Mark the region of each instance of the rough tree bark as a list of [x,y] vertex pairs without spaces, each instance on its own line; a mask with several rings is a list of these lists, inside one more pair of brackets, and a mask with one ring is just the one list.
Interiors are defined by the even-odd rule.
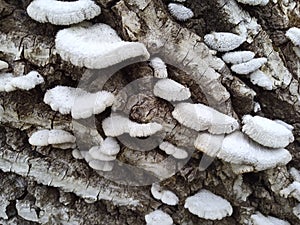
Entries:
[[[176,163],[171,160],[159,164],[166,156],[157,149],[147,152],[137,152],[124,145],[117,159],[144,170],[128,175],[134,177],[133,181],[136,186],[117,183],[94,171],[84,161],[72,159],[71,150],[59,150],[48,147],[34,148],[28,142],[29,135],[37,128],[60,128],[70,131],[74,128],[71,117],[54,112],[42,101],[45,91],[57,85],[76,86],[85,79],[86,69],[76,67],[62,60],[55,51],[54,40],[57,31],[65,27],[38,23],[30,18],[25,12],[30,0],[0,0],[0,59],[8,62],[13,73],[28,72],[35,69],[45,77],[45,83],[29,91],[1,92],[0,105],[4,108],[3,117],[0,126],[0,224],[145,224],[144,215],[158,208],[162,209],[172,217],[175,224],[220,224],[225,225],[246,224],[251,214],[256,211],[286,220],[293,224],[300,224],[299,219],[292,212],[297,203],[296,199],[280,197],[279,191],[291,183],[292,179],[288,172],[290,166],[299,169],[300,115],[300,60],[292,50],[292,45],[284,35],[286,30],[292,27],[300,27],[300,1],[271,0],[268,5],[253,7],[237,4],[235,0],[200,0],[188,1],[184,4],[192,9],[196,16],[186,22],[176,22],[167,11],[167,1],[159,0],[96,0],[102,9],[102,14],[90,21],[94,23],[102,22],[111,25],[124,40],[143,42],[151,55],[159,55],[168,65],[168,71],[171,78],[190,87],[193,102],[202,102],[239,119],[245,114],[253,114],[254,102],[260,102],[261,110],[258,114],[273,119],[280,119],[294,126],[295,141],[287,147],[294,157],[287,166],[279,167],[265,171],[234,175],[229,164],[217,159],[204,171],[199,170],[199,162],[203,155],[198,151],[194,151],[189,161]],[[254,51],[257,57],[267,57],[268,61],[263,70],[275,79],[276,89],[268,91],[253,85],[248,79],[234,75],[216,53],[210,50],[203,42],[203,36],[212,31],[233,32],[247,37],[247,41],[239,48]],[[138,122],[158,121],[165,126],[165,139],[177,145],[193,148],[193,141],[197,133],[180,125],[171,117],[172,105],[144,91],[133,96],[128,102],[124,96],[124,109],[129,108],[129,117]],[[206,188],[230,201],[234,209],[234,214],[219,221],[202,220],[184,209],[184,200],[202,188]],[[137,79],[146,77],[142,84],[152,86],[151,80],[146,80],[154,74],[147,62],[139,62],[121,69],[105,83],[104,88],[116,94],[126,85]],[[151,181],[172,173],[176,174],[160,181],[162,186],[175,192],[180,200],[178,206],[168,206],[154,199],[150,192],[150,185],[143,186],[138,180],[148,176]],[[100,124],[101,120],[110,114],[109,109],[95,118],[99,133],[103,135]],[[118,174],[120,181],[124,174]],[[242,191],[236,190],[237,185]]]

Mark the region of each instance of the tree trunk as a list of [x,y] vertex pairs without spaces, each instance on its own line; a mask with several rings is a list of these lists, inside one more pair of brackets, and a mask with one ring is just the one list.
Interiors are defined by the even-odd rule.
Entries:
[[[293,51],[293,45],[285,36],[285,31],[292,27],[300,27],[300,3],[295,0],[272,0],[265,6],[250,6],[239,4],[234,0],[200,0],[188,1],[183,3],[194,12],[194,17],[186,22],[178,22],[169,13],[166,6],[170,1],[154,0],[122,0],[118,1],[102,0],[94,1],[102,8],[102,13],[90,22],[95,23],[106,23],[115,29],[123,40],[142,42],[152,56],[158,56],[167,64],[169,77],[189,87],[192,93],[191,102],[203,103],[240,120],[246,114],[254,114],[255,101],[261,105],[261,111],[255,114],[272,119],[280,119],[294,126],[295,141],[287,147],[294,158],[288,165],[267,170],[236,175],[229,164],[219,159],[211,159],[193,147],[197,132],[180,125],[172,116],[173,104],[153,96],[152,89],[154,82],[153,71],[146,61],[122,65],[118,71],[92,70],[77,67],[61,59],[56,52],[54,42],[56,33],[65,27],[36,22],[27,15],[26,9],[31,1],[0,0],[0,59],[9,63],[8,73],[20,74],[36,70],[45,78],[44,83],[28,91],[1,92],[0,104],[3,108],[3,115],[0,127],[0,169],[1,183],[0,224],[145,224],[144,216],[156,209],[161,209],[172,217],[174,224],[218,224],[223,225],[250,224],[250,216],[256,211],[282,219],[294,224],[300,223],[292,209],[298,204],[295,199],[282,197],[279,192],[294,181],[288,171],[292,166],[299,170],[300,114],[300,59]],[[135,122],[158,122],[164,126],[164,132],[151,139],[132,139],[127,136],[118,137],[121,148],[114,170],[110,173],[93,171],[85,161],[72,158],[72,149],[61,150],[50,147],[34,147],[29,144],[28,138],[37,128],[62,129],[72,132],[84,143],[76,143],[83,148],[92,144],[93,140],[87,140],[85,135],[95,129],[104,137],[101,121],[110,115],[110,109],[85,121],[73,121],[70,115],[63,115],[52,110],[43,100],[45,92],[57,85],[80,87],[88,87],[90,91],[102,88],[122,97],[124,104],[118,107]],[[209,49],[203,42],[204,35],[213,31],[218,32],[232,32],[248,38],[240,49],[253,51],[257,57],[265,57],[269,60],[262,69],[274,80],[275,88],[269,91],[252,84],[248,78],[234,74],[221,59],[221,54]],[[233,214],[219,221],[201,219],[184,208],[185,199],[198,192],[202,187],[228,200],[233,207]],[[175,160],[151,145],[163,139],[188,149],[191,157],[187,160]],[[169,206],[153,198],[150,191],[151,183],[159,181],[164,189],[172,190],[179,198],[178,206]],[[152,151],[136,151],[135,148],[149,146]],[[201,160],[210,166],[205,169],[198,167]]]

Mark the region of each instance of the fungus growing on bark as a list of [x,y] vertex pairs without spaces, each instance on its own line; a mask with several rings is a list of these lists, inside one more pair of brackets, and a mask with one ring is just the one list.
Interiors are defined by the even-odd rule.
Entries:
[[114,137],[119,136],[125,133],[130,133],[128,134],[132,137],[144,137],[152,135],[159,131],[163,129],[162,125],[159,124],[155,122],[152,122],[144,124],[140,124],[136,122],[134,122],[122,116],[114,114],[107,118],[103,120],[102,125],[105,135],[108,136]]
[[292,197],[298,200],[299,202],[300,200],[300,182],[296,181],[295,181],[292,183],[287,187],[283,189],[279,192],[281,196],[285,197],[286,198],[291,196]]
[[42,76],[37,72],[36,71],[32,71],[25,75],[16,77],[14,76],[10,73],[1,74],[0,77],[0,92],[2,91],[9,92],[14,91],[18,89],[23,90],[29,90],[34,88],[35,86],[40,84],[44,82],[44,80]]
[[250,80],[254,85],[258,85],[258,86],[262,87],[267,90],[272,90],[273,86],[273,82],[270,77],[260,70],[257,70],[250,74]]
[[173,220],[169,215],[164,212],[160,210],[156,210],[146,215],[145,216],[145,220],[147,225],[173,225]]
[[208,133],[199,133],[194,143],[194,147],[202,152],[203,152],[211,157],[216,157],[221,148],[223,140],[224,140],[224,135],[212,135]]
[[186,7],[181,4],[175,3],[169,3],[168,5],[168,9],[171,15],[176,19],[180,21],[185,21],[193,17],[194,15],[193,11],[190,9]]
[[179,148],[168,142],[162,142],[159,146],[160,149],[164,151],[165,151],[166,154],[171,155],[175,158],[180,159],[184,159],[188,157],[188,153],[184,150],[185,149]]
[[242,63],[233,65],[231,66],[231,70],[236,73],[238,74],[242,74],[243,75],[248,74],[257,70],[264,64],[267,62],[267,58],[261,57],[263,58],[255,58],[247,62]]
[[151,190],[150,188],[151,193],[155,199],[160,200],[162,196],[162,191],[163,191],[160,185],[158,184],[160,183],[152,183]]
[[246,4],[250,5],[255,6],[259,5],[264,6],[268,4],[269,0],[237,0],[239,3]]
[[176,105],[176,106],[172,114],[175,119],[180,123],[188,127],[197,131],[202,131],[207,130],[213,134],[217,134],[230,133],[239,128],[239,124],[237,120],[229,116],[224,114],[217,111],[212,108],[202,104],[180,103]]
[[225,217],[227,216],[231,216],[231,215],[233,211],[231,204],[225,199],[219,196],[214,194],[208,190],[202,189],[196,194],[187,198],[185,201],[185,203],[184,207],[188,209],[191,213],[196,215],[201,218],[213,220],[220,220]]
[[270,216],[265,216],[259,212],[254,213],[256,214],[251,215],[250,220],[251,218],[252,225],[290,225],[290,223],[286,221]]
[[56,86],[56,87],[46,91],[44,98],[44,102],[49,105],[54,111],[58,111],[62,114],[67,114],[71,113],[71,114],[74,119],[87,118],[93,114],[97,114],[102,112],[108,107],[112,105],[114,101],[114,96],[112,93],[105,91],[101,91],[94,93],[90,93],[78,88],[69,87],[65,86]]
[[168,77],[168,73],[167,70],[166,65],[161,58],[157,57],[155,57],[151,59],[149,65],[153,68],[154,72],[154,77],[161,78],[166,78]]
[[114,166],[114,163],[110,161],[104,161],[93,159],[88,162],[88,163],[91,168],[97,170],[107,172],[112,171]]
[[234,51],[236,52],[231,52],[225,53],[222,57],[223,60],[227,63],[234,64],[238,64],[243,63],[249,61],[254,58],[255,54],[254,52],[250,51]]
[[163,190],[159,184],[157,183],[153,183],[151,187],[151,193],[155,199],[160,200],[164,203],[168,205],[173,205],[173,206],[178,204],[179,200],[177,196],[171,191],[167,190]]
[[117,35],[116,31],[106,24],[96,24],[94,25],[85,27],[79,26],[64,29],[59,31],[56,36],[55,43],[56,50],[63,60],[69,61],[74,65],[81,67],[84,66],[91,69],[101,69],[109,67],[127,60],[139,59],[140,60],[148,60],[150,55],[143,44],[138,42],[128,42],[122,41],[120,37]]
[[204,42],[211,48],[217,51],[221,52],[225,52],[233,50],[237,48],[246,40],[245,38],[238,35],[232,33],[222,32],[213,32],[210,34],[206,34],[204,37]]
[[191,94],[189,88],[187,88],[181,84],[173,80],[169,79],[159,79],[154,86],[153,92],[155,96],[157,96],[168,101],[182,101],[187,99],[190,98]]
[[8,63],[4,61],[0,60],[0,70],[5,69],[9,68],[8,67]]
[[68,132],[63,130],[55,129],[51,130],[43,129],[44,130],[39,130],[35,132],[31,135],[29,139],[29,143],[34,146],[44,146],[51,145],[54,147],[60,148],[64,149],[74,147],[74,142],[75,144],[76,139],[73,135]]
[[285,35],[289,38],[294,45],[300,47],[300,28],[294,27],[291,28],[287,31]]
[[44,23],[48,22],[57,25],[68,25],[78,23],[83,21],[88,20],[93,18],[101,13],[101,8],[91,0],[79,0],[70,2],[66,2],[57,0],[33,0],[27,8],[27,12],[30,17],[35,20],[39,22]]
[[264,146],[272,148],[282,148],[286,147],[289,143],[294,141],[294,137],[292,132],[291,131],[291,130],[280,124],[279,123],[263,117],[257,116],[252,117],[251,115],[244,115],[242,123],[244,124],[242,128],[242,131],[246,134],[252,139],[258,143]]

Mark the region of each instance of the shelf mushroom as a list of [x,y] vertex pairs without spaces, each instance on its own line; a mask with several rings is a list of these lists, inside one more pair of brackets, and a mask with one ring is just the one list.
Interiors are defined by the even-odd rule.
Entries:
[[155,199],[160,200],[164,203],[168,205],[172,205],[173,206],[178,204],[179,200],[175,193],[174,193],[171,191],[167,190],[163,190],[159,184],[157,183],[153,183],[151,187],[151,193]]
[[68,25],[78,23],[83,21],[88,20],[93,18],[101,13],[101,8],[91,0],[80,0],[69,2],[62,1],[56,0],[33,0],[27,8],[27,12],[30,17],[35,20],[39,22],[44,23],[48,22],[57,25]]
[[149,65],[153,68],[154,72],[154,77],[161,78],[166,78],[168,77],[168,73],[167,70],[166,65],[162,59],[158,57],[155,57],[151,59]]
[[255,55],[255,53],[251,51],[235,51],[233,52],[228,52],[223,55],[222,58],[226,63],[237,64],[238,64],[242,63],[247,62],[253,59]]
[[8,67],[8,63],[4,61],[0,60],[0,70],[5,69],[9,68]]
[[116,31],[109,26],[101,23],[90,26],[77,26],[61,30],[57,33],[55,41],[55,48],[63,60],[70,61],[73,65],[81,67],[86,67],[90,69],[103,69],[123,62],[129,60],[132,62],[134,60],[139,61],[148,60],[150,56],[144,44],[137,42],[128,42],[122,41],[120,37],[117,35]]
[[232,65],[231,68],[232,71],[238,74],[243,74],[241,75],[249,74],[257,70],[263,65],[267,62],[267,58],[261,57],[263,58],[256,58],[252,59],[249,61],[243,63],[237,64]]
[[173,117],[180,123],[187,127],[188,127],[197,131],[202,131],[207,130],[213,134],[219,134],[230,133],[239,128],[239,124],[237,120],[229,116],[224,114],[217,111],[212,108],[202,104],[180,103],[175,106],[175,108],[172,113]]
[[146,224],[149,225],[173,225],[173,219],[166,213],[161,210],[156,210],[146,215],[145,216]]
[[289,29],[288,30],[285,35],[287,36],[285,37],[288,37],[294,45],[300,47],[300,28],[294,27],[293,27]]
[[255,212],[255,214],[251,215],[250,220],[251,218],[251,225],[290,225],[290,223],[286,221],[270,216],[265,216],[259,212]]
[[191,213],[196,215],[201,218],[212,220],[220,220],[225,217],[227,216],[231,216],[231,215],[233,211],[231,204],[225,199],[219,196],[214,194],[206,189],[203,189],[194,195],[189,197],[185,200],[185,204],[184,207],[188,209]]
[[162,142],[159,146],[160,149],[164,151],[165,151],[166,154],[171,155],[175,158],[180,159],[184,159],[188,157],[188,153],[184,150],[185,149],[179,148],[168,142]]
[[185,21],[192,18],[194,15],[193,11],[190,9],[181,4],[175,3],[169,3],[168,5],[168,9],[170,13],[176,20],[181,21]]

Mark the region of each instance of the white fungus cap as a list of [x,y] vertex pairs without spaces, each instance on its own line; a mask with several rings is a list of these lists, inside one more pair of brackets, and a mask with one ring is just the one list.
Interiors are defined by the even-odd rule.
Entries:
[[166,78],[168,77],[168,73],[167,70],[166,65],[161,58],[157,57],[155,57],[151,59],[149,65],[153,68],[154,72],[154,77],[161,78]]
[[72,152],[72,156],[76,159],[84,159],[84,157],[82,155],[80,150],[78,149],[73,149]]
[[184,159],[188,157],[188,153],[184,150],[185,149],[179,148],[168,142],[162,142],[159,146],[160,149],[166,152],[166,154],[171,155],[175,158],[180,159]]
[[299,220],[300,218],[300,203],[296,205],[293,209],[293,213]]
[[239,124],[237,120],[229,116],[224,114],[217,111],[212,108],[202,104],[180,103],[176,105],[176,106],[172,114],[175,119],[180,123],[188,127],[197,131],[201,131],[206,130],[213,134],[217,134],[230,133],[239,128]]
[[194,142],[194,147],[202,152],[203,152],[211,157],[213,157],[217,156],[217,155],[220,150],[224,139],[224,135],[212,135],[208,133],[199,133],[195,141]]
[[290,196],[293,197],[299,201],[300,201],[300,182],[296,181],[295,181],[292,183],[287,187],[283,189],[279,192],[280,195],[286,198]]
[[0,70],[5,69],[9,68],[8,67],[8,63],[4,61],[0,60]]
[[242,131],[255,141],[260,144],[271,148],[284,148],[290,143],[294,141],[294,137],[292,132],[291,131],[291,130],[280,124],[279,123],[263,117],[257,116],[252,117],[251,115],[244,115],[242,123],[244,124],[242,128]]
[[136,122],[129,120],[129,118],[126,118],[122,116],[115,114],[114,114],[109,117],[103,120],[102,125],[102,127],[106,136],[109,136],[114,137],[119,136],[125,133],[130,133],[128,134],[132,137],[144,137],[152,135],[156,133],[161,130],[162,130],[163,126],[155,122],[152,122],[144,124],[140,124]]
[[300,28],[294,27],[291,28],[287,31],[285,35],[290,39],[295,46],[299,46],[300,48]]
[[118,154],[120,150],[120,147],[118,143],[115,138],[109,137],[107,137],[101,144],[98,148],[97,151],[98,151],[104,154],[114,156]]
[[163,191],[160,185],[158,184],[160,183],[152,183],[151,190],[150,188],[151,193],[155,199],[160,200],[162,196],[162,191]]
[[202,189],[196,194],[187,198],[184,207],[188,209],[191,213],[196,215],[201,218],[213,220],[220,220],[225,217],[227,216],[231,216],[231,215],[233,211],[231,204],[225,199],[219,196],[214,194],[208,190]]
[[243,4],[246,4],[254,6],[260,5],[264,6],[268,4],[269,0],[236,0],[239,2]]
[[90,93],[78,88],[69,87],[65,86],[56,86],[56,87],[46,91],[44,98],[44,102],[49,105],[54,111],[58,111],[62,114],[67,114],[71,113],[71,114],[74,119],[87,118],[94,114],[97,114],[102,112],[108,107],[112,105],[114,101],[114,96],[112,93],[105,91],[101,91],[94,93]]
[[88,27],[78,26],[64,29],[59,31],[56,36],[55,43],[56,50],[63,60],[69,61],[74,65],[81,67],[86,67],[92,69],[103,69],[133,58],[138,58],[142,60],[147,60],[150,56],[147,50],[143,44],[138,42],[128,42],[122,41],[120,37],[117,35],[116,31],[106,24],[96,24]]
[[193,11],[190,9],[186,7],[181,4],[175,3],[169,3],[168,5],[168,9],[171,15],[177,20],[181,21],[185,21],[193,17],[194,15]]
[[231,52],[225,53],[222,57],[223,60],[227,63],[236,64],[243,63],[249,61],[254,58],[255,54],[254,52],[250,51],[234,51],[236,52]]
[[267,58],[261,57],[263,58],[255,58],[247,62],[233,65],[231,66],[231,70],[236,73],[238,74],[242,74],[242,75],[251,73],[257,70],[263,65],[267,62]]
[[9,91],[14,91],[18,89],[25,90],[29,90],[34,88],[35,86],[40,84],[44,82],[44,80],[42,76],[37,72],[35,71],[31,71],[26,75],[15,77],[10,73],[1,74],[0,79],[0,91],[11,92]]
[[57,0],[33,0],[27,8],[27,12],[30,17],[35,20],[39,22],[44,23],[48,22],[57,25],[68,25],[78,23],[83,21],[88,20],[93,18],[101,13],[101,8],[97,5],[91,0],[80,0],[69,2],[65,2]]
[[48,141],[49,135],[49,130],[40,130],[35,132],[30,136],[29,141],[29,143],[34,146],[45,146],[49,145]]
[[156,210],[146,215],[145,216],[146,224],[149,225],[173,225],[173,220],[169,215],[164,212],[160,210]]
[[272,90],[273,86],[273,82],[271,78],[263,72],[260,70],[256,70],[250,74],[250,81],[255,85],[257,85],[267,90]]
[[273,121],[279,124],[284,126],[291,131],[295,128],[291,125],[281,120],[277,119],[276,119]]
[[99,146],[95,146],[89,149],[89,154],[95,159],[103,161],[112,161],[116,159],[116,155],[108,155],[103,153],[99,150]]
[[156,82],[156,83],[153,90],[154,95],[164,99],[168,101],[182,101],[187,99],[190,98],[191,94],[189,88],[187,88],[181,84],[173,80],[169,79],[161,79]]
[[172,193],[174,192],[167,190],[163,190],[165,191],[162,191],[161,201],[165,204],[173,206],[178,204],[179,200],[175,193]]
[[259,212],[254,213],[256,214],[251,215],[250,220],[251,218],[252,225],[290,225],[290,223],[286,221],[270,216],[265,216]]
[[238,35],[232,33],[222,32],[213,32],[210,34],[206,34],[204,37],[204,41],[210,48],[220,52],[225,52],[233,50],[237,48],[246,40],[245,38]]
[[113,170],[114,164],[113,162],[107,161],[102,161],[94,159],[92,161],[91,159],[88,163],[91,168],[96,170],[108,172]]

